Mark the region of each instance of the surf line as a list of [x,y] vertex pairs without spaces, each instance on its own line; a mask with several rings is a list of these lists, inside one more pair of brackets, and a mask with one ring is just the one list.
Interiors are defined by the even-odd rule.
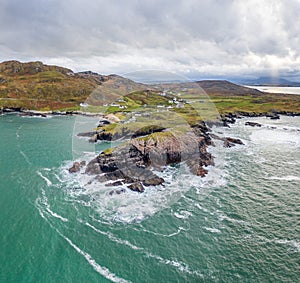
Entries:
[[91,255],[86,252],[82,250],[67,237],[62,234],[57,228],[53,226],[53,224],[49,222],[49,220],[45,215],[40,205],[37,200],[36,202],[37,208],[38,209],[41,216],[50,226],[53,229],[57,232],[59,236],[63,238],[73,249],[85,258],[87,262],[91,265],[96,272],[104,277],[109,280],[116,283],[132,283],[132,282],[117,276],[113,273],[107,268],[98,264],[92,257]]

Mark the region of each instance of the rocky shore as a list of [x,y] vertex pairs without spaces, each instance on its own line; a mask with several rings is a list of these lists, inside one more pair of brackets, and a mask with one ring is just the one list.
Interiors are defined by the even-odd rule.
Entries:
[[[203,177],[208,173],[207,166],[214,166],[214,158],[207,150],[209,146],[214,146],[214,140],[218,140],[223,141],[224,147],[231,147],[237,145],[244,145],[240,139],[229,137],[222,137],[211,133],[210,126],[215,125],[230,127],[238,119],[248,117],[267,117],[270,119],[280,119],[280,115],[293,116],[299,116],[300,113],[288,112],[256,113],[240,112],[237,113],[231,113],[221,116],[220,122],[216,123],[200,121],[190,127],[189,131],[183,132],[173,132],[169,129],[157,126],[148,126],[133,132],[127,132],[123,128],[121,133],[116,131],[106,131],[105,126],[113,124],[116,120],[112,121],[105,116],[100,120],[97,130],[92,132],[80,133],[79,136],[88,138],[90,142],[95,142],[103,140],[110,141],[119,139],[123,137],[127,137],[126,141],[120,146],[104,151],[92,160],[85,166],[77,162],[69,169],[70,173],[79,172],[84,167],[84,173],[94,177],[94,180],[106,183],[106,186],[114,187],[125,185],[130,189],[140,193],[144,191],[145,187],[152,186],[163,185],[165,180],[153,172],[163,171],[168,166],[173,166],[180,163],[186,164],[193,175]],[[244,125],[255,127],[261,127],[262,125],[258,123],[248,121]],[[112,190],[109,194],[119,194],[125,191],[117,188]]]
[[[128,139],[120,146],[104,151],[86,165],[84,173],[94,177],[94,181],[105,182],[107,186],[115,187],[116,186],[125,185],[130,189],[140,193],[144,191],[145,187],[152,186],[163,185],[165,180],[153,172],[161,172],[168,166],[173,166],[180,163],[186,164],[193,175],[203,177],[208,173],[207,166],[214,166],[214,157],[207,151],[208,147],[214,145],[213,139],[223,140],[225,147],[231,147],[237,144],[242,145],[242,141],[238,139],[227,137],[219,137],[210,133],[210,129],[203,120],[190,127],[188,131],[174,131],[156,126],[140,129],[130,134],[130,139]],[[111,132],[107,132],[100,127],[98,131],[78,134],[82,137],[88,137],[90,142],[94,142],[98,140],[111,140],[120,138],[117,134],[113,136]],[[70,173],[75,173],[81,171],[82,165],[76,161],[69,170]],[[109,194],[121,193],[125,190],[114,189]],[[107,120],[101,120],[99,125],[108,124],[103,122]]]
[[0,108],[0,114],[11,113],[17,113],[21,116],[28,116],[35,117],[33,116],[40,117],[57,116],[73,115],[92,116],[99,116],[99,114],[85,112],[83,111],[41,111],[24,109],[19,107],[8,107],[10,108],[5,107],[4,108]]

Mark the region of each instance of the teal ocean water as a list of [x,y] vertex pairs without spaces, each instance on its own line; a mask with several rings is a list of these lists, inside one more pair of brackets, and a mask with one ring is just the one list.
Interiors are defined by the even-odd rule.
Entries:
[[95,153],[109,145],[100,143],[95,147],[82,140],[73,137],[74,123],[78,129],[90,122],[89,118],[67,117],[37,118],[19,117],[15,115],[0,116],[0,209],[0,282],[300,282],[300,118],[283,117],[275,121],[264,118],[250,119],[265,125],[260,128],[245,127],[245,119],[240,120],[230,128],[214,130],[225,135],[242,139],[246,145],[227,149],[218,144],[209,150],[216,156],[216,166],[209,168],[209,175],[203,179],[191,176],[183,165],[178,168],[171,168],[161,175],[168,181],[164,188],[148,188],[143,195],[128,191],[124,194],[109,196],[109,189],[102,184],[89,183],[84,174],[70,175],[67,171],[74,158],[92,158]]

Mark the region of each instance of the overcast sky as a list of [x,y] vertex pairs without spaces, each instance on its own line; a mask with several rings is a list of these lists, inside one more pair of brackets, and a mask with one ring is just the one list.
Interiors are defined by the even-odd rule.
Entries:
[[89,69],[103,74],[114,73],[120,74],[143,69],[159,69],[184,74],[189,77],[271,75],[281,75],[296,79],[300,78],[300,0],[118,0],[0,0],[0,61],[15,59],[23,61],[40,60],[46,63],[65,66],[77,71]]

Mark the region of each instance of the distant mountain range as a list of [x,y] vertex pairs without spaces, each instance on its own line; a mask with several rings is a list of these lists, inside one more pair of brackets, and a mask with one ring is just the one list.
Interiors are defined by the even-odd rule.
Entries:
[[260,86],[269,86],[288,87],[300,87],[300,82],[289,81],[289,80],[282,78],[278,78],[270,77],[264,76],[266,77],[260,77],[256,79],[242,79],[234,80],[238,83],[243,85]]

